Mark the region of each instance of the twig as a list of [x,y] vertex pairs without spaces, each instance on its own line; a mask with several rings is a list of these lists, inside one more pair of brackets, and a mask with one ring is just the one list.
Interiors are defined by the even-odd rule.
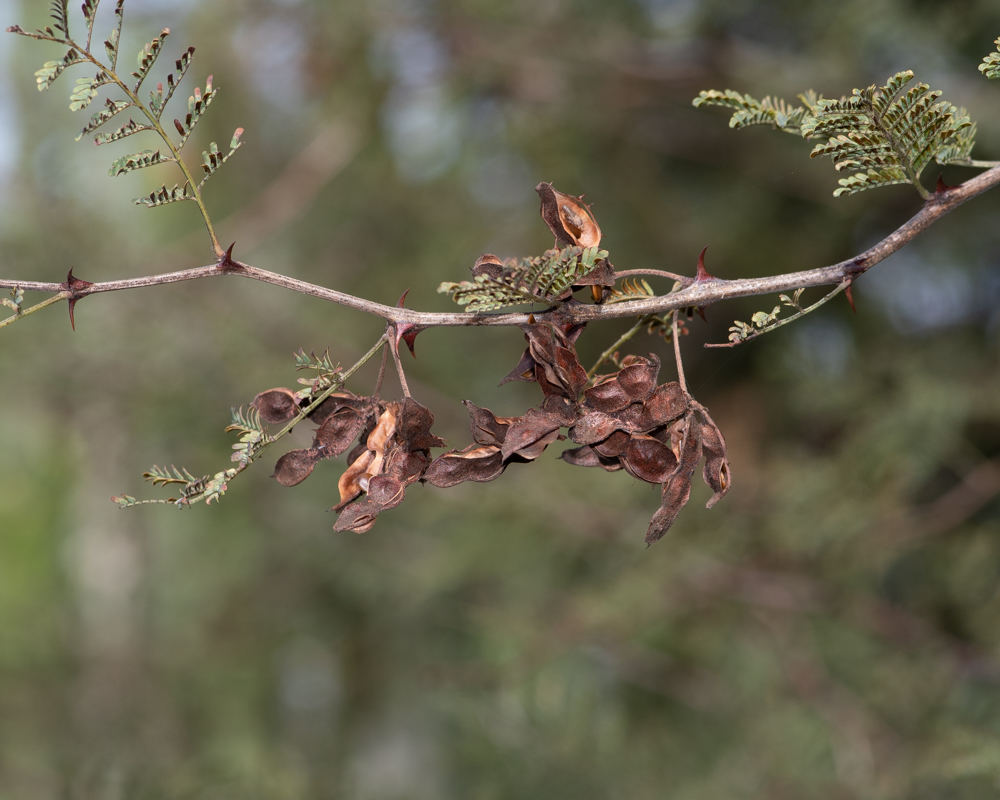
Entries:
[[678,378],[679,383],[683,392],[687,395],[687,387],[683,367],[680,349],[678,316],[680,311],[676,309],[673,313],[672,326],[672,334]]
[[[488,314],[424,312],[384,305],[237,262],[222,270],[217,264],[176,272],[116,281],[98,282],[75,293],[78,298],[93,294],[160,285],[223,275],[234,275],[275,285],[352,308],[391,321],[412,323],[425,328],[451,326],[512,326],[530,324],[531,319],[574,324],[605,319],[631,318],[648,314],[659,314],[693,306],[706,306],[722,300],[788,291],[798,288],[840,284],[846,280],[855,278],[900,249],[951,210],[1000,183],[1000,170],[998,166],[944,192],[935,193],[909,221],[867,251],[851,259],[821,268],[767,277],[695,282],[680,291],[666,295],[614,304],[562,306],[533,314],[519,313]],[[64,292],[64,284],[0,279],[0,287],[55,293]]]
[[850,281],[846,281],[815,303],[801,310],[792,316],[773,323],[752,334],[738,340],[724,343],[705,343],[704,348],[731,348],[751,341],[763,335],[793,322],[819,308],[844,291],[851,285]]
[[388,348],[392,346],[387,343],[383,347],[383,351],[382,358],[378,375],[372,396],[373,401],[376,405],[379,401],[382,386],[386,370],[388,355]]
[[69,293],[63,292],[59,294],[55,295],[37,304],[26,309],[21,310],[7,318],[0,320],[0,329],[16,322],[25,317],[43,309],[69,297]]
[[648,324],[648,319],[645,317],[638,321],[635,325],[623,334],[607,349],[602,353],[598,360],[594,365],[587,373],[588,381],[596,375],[597,371],[608,359],[612,357],[616,350],[630,340],[641,330],[644,325]]
[[687,286],[694,282],[694,278],[680,275],[669,271],[646,269],[632,269],[634,270],[615,271],[615,278],[622,278],[642,275],[667,278],[680,282],[683,286]]
[[406,379],[397,348],[390,340],[388,347],[391,352],[394,361],[401,386],[403,391],[404,397],[411,397],[410,391]]

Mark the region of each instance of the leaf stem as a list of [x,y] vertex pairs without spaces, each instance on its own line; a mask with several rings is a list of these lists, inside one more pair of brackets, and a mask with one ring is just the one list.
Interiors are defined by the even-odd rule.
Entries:
[[71,40],[67,40],[69,45],[75,47],[92,63],[113,81],[125,94],[128,98],[144,115],[170,151],[172,158],[176,161],[193,193],[193,198],[198,207],[210,237],[213,251],[217,258],[225,257],[225,251],[220,244],[206,206],[202,197],[200,184],[196,182],[188,166],[184,161],[179,150],[175,145],[161,124],[160,120],[119,77],[115,69],[106,66],[90,52],[89,47],[83,50]]
[[586,374],[589,381],[596,375],[598,369],[623,345],[634,337],[648,321],[648,315],[636,322],[634,326],[624,333],[607,349],[602,353],[598,360],[594,365]]
[[0,328],[10,325],[27,316],[70,297],[67,292],[61,292],[37,304],[12,315],[0,321]]
[[672,328],[672,335],[679,383],[683,392],[687,395],[687,387],[680,349],[678,316],[681,309],[677,309],[673,311]]
[[774,323],[740,340],[724,343],[705,343],[704,348],[731,348],[751,341],[765,334],[791,323],[822,306],[852,285],[850,280],[844,280],[839,286],[815,303],[801,310],[792,316]]

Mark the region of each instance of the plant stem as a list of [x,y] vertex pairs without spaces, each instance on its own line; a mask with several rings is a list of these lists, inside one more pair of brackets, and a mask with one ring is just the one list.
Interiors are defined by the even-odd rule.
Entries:
[[824,305],[851,285],[851,281],[843,281],[838,287],[815,303],[809,306],[790,317],[776,322],[740,340],[724,343],[708,343],[703,346],[706,348],[729,348],[749,342],[765,334],[791,323]]
[[687,387],[680,350],[678,317],[680,309],[673,311],[672,328],[672,335],[679,383],[683,392],[687,395]]
[[587,373],[588,380],[592,379],[595,375],[597,371],[608,359],[612,357],[616,350],[634,337],[648,321],[646,317],[643,317],[631,328],[623,334],[607,349],[603,352],[598,360],[594,365]]
[[70,297],[69,293],[60,293],[49,298],[37,304],[12,315],[0,321],[0,328],[14,323],[27,316]]

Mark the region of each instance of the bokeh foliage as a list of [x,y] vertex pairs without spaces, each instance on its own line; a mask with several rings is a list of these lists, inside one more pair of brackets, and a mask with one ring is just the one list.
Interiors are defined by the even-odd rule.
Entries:
[[[294,379],[293,352],[302,347],[351,363],[382,333],[380,321],[262,285],[225,279],[89,298],[76,309],[77,333],[55,309],[3,330],[0,379],[0,797],[167,798],[866,798],[995,797],[1000,776],[999,504],[1000,356],[1000,199],[989,194],[955,212],[856,284],[857,317],[839,299],[805,320],[735,351],[701,351],[703,341],[725,342],[730,321],[774,305],[770,298],[711,307],[685,340],[690,386],[729,437],[735,487],[710,513],[704,487],[665,539],[647,551],[640,540],[659,495],[625,475],[575,469],[547,456],[492,484],[418,489],[360,538],[330,531],[339,466],[324,462],[307,484],[283,490],[260,469],[246,475],[210,510],[116,509],[109,495],[142,492],[141,470],[168,460],[210,473],[227,462],[229,407]],[[242,151],[205,189],[222,240],[247,262],[390,304],[409,286],[409,307],[447,310],[438,283],[462,279],[480,252],[525,258],[552,247],[532,190],[540,179],[592,201],[616,267],[693,271],[698,251],[709,243],[712,273],[729,278],[825,265],[857,253],[914,213],[920,198],[905,186],[833,200],[836,176],[791,137],[728,130],[724,113],[689,105],[702,88],[791,97],[807,86],[834,98],[908,68],[978,120],[978,158],[1000,158],[1000,88],[976,71],[1000,30],[995,3],[874,0],[819,3],[691,0],[264,0],[255,3],[130,0],[121,52],[134,54],[166,25],[177,48],[197,46],[196,66],[222,88],[194,137],[200,150],[245,126]],[[107,151],[72,141],[80,126],[57,89],[39,96],[31,73],[55,54],[8,36],[4,44],[3,273],[33,280],[110,279],[211,262],[192,203],[147,212],[128,203],[168,179],[151,170],[109,180]],[[495,386],[524,349],[518,330],[433,330],[420,335],[410,385],[452,447],[469,442],[463,398],[511,415],[538,402],[536,386]],[[45,3],[7,1],[3,24],[42,25]],[[579,343],[586,364],[628,326],[591,328]],[[661,339],[636,342],[670,362]],[[955,184],[970,172],[948,166],[944,180]],[[364,371],[356,388],[369,392],[375,372]]]

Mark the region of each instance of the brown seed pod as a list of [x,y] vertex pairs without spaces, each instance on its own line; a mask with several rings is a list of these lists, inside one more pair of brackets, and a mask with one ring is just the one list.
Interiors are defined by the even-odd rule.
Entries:
[[361,433],[365,423],[365,417],[356,410],[349,408],[344,408],[328,416],[317,431],[314,438],[313,447],[323,452],[324,457],[338,456],[346,451],[357,436]]
[[601,231],[588,205],[579,198],[555,190],[550,183],[542,182],[535,187],[541,201],[541,216],[562,246],[576,245],[583,247],[590,247],[599,245],[602,236]]
[[621,455],[621,463],[630,474],[639,479],[654,484],[660,484],[667,481],[677,466],[677,461],[669,447],[655,438],[641,435],[634,435],[629,438],[625,453]]
[[372,465],[376,457],[374,451],[366,450],[347,468],[338,481],[338,487],[340,495],[340,503],[333,509],[338,511],[361,494],[363,490],[359,479],[368,474],[368,470]]
[[[526,449],[553,433],[557,436],[559,430],[562,426],[562,420],[560,416],[537,408],[532,408],[527,411],[524,416],[514,421],[507,432],[501,451],[505,460],[515,453]],[[546,445],[556,438],[552,437],[547,441]]]
[[503,271],[503,262],[496,255],[490,254],[482,254],[476,261],[471,271],[474,277],[485,275],[495,279],[500,277]]
[[618,458],[605,458],[601,456],[590,446],[584,446],[579,448],[565,450],[561,455],[561,459],[572,465],[588,467],[600,467],[611,473],[623,469]]
[[299,408],[294,393],[286,388],[276,388],[259,393],[251,403],[251,407],[257,410],[262,421],[269,424],[279,424],[290,421],[298,412]]
[[288,487],[294,486],[303,481],[311,474],[318,460],[322,458],[321,454],[312,449],[300,449],[291,451],[283,455],[277,462],[272,476],[282,485]]
[[660,360],[655,354],[649,353],[648,358],[636,357],[632,363],[622,368],[617,375],[617,383],[633,402],[644,402],[649,398],[657,387],[656,383],[660,367]]
[[465,481],[488,482],[498,477],[506,469],[499,446],[479,446],[473,445],[462,451],[454,451],[443,454],[433,461],[424,474],[424,480],[440,488],[449,488]]

